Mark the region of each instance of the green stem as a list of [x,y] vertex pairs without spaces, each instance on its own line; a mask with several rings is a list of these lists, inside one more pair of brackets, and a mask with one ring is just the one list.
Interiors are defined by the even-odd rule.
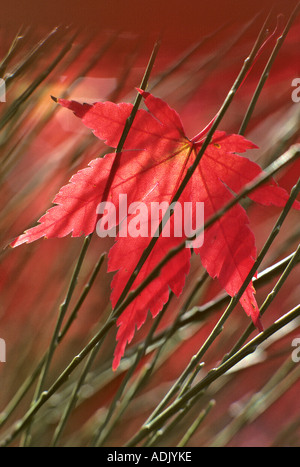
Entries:
[[[299,262],[300,256],[300,244],[296,251],[292,256],[286,268],[274,287],[271,293],[269,293],[266,299],[262,305],[260,311],[261,315],[263,315],[280,290],[283,285],[287,279],[290,273]],[[243,334],[237,342],[229,354],[225,358],[229,357],[238,351],[254,330],[254,325],[251,323]]]
[[[189,310],[186,308],[178,317],[173,324],[154,336],[150,344],[152,346],[161,346],[167,334],[170,338],[174,333],[190,324],[204,321],[209,315],[218,309],[229,301],[229,295],[223,292],[220,296],[200,306],[195,306]],[[267,283],[273,278],[282,273],[285,268],[293,257],[295,252],[282,260],[281,260],[258,274],[257,278],[252,279],[255,286],[256,290],[260,287]],[[136,352],[136,348],[132,348],[132,352]],[[300,262],[299,258],[297,264]]]
[[199,415],[194,422],[189,428],[181,440],[177,445],[177,447],[185,447],[191,438],[195,433],[199,427],[200,425],[205,419],[211,410],[215,405],[215,401],[213,400],[209,402],[209,403],[205,409],[201,411]]
[[157,317],[148,334],[145,341],[142,346],[139,346],[134,363],[127,372],[121,384],[118,389],[116,394],[110,406],[105,419],[98,430],[94,438],[92,445],[97,447],[101,446],[107,437],[120,416],[126,409],[131,399],[136,395],[137,391],[140,387],[140,383],[136,388],[131,394],[131,398],[126,398],[126,404],[122,404],[121,411],[119,407],[118,416],[114,418],[112,426],[108,429],[106,428],[113,416],[113,414],[118,405],[126,387],[129,381],[134,374],[141,360],[145,355],[147,349],[157,328],[167,309],[173,296],[171,294],[168,301],[164,306],[162,311]]
[[103,341],[99,341],[93,349],[88,358],[81,374],[76,383],[60,421],[56,428],[50,447],[56,447],[68,420],[69,417],[72,411],[75,407],[77,402],[80,389],[84,383],[92,365],[97,355]]
[[235,354],[217,367],[209,371],[207,375],[203,379],[187,392],[179,399],[178,399],[156,418],[143,426],[139,432],[126,444],[126,447],[131,447],[135,446],[152,432],[160,428],[165,422],[168,419],[175,414],[193,397],[201,391],[209,386],[218,378],[223,375],[234,366],[256,350],[256,348],[271,336],[288,324],[300,316],[300,304],[279,319],[263,332],[258,335],[245,345]]
[[260,95],[266,82],[269,77],[270,72],[276,58],[285,40],[287,35],[299,12],[300,5],[298,4],[291,15],[287,24],[283,32],[277,40],[276,44],[264,70],[261,77],[252,99],[246,113],[244,118],[240,129],[239,134],[244,135],[247,127],[252,116],[256,105]]
[[[277,236],[284,221],[293,204],[300,189],[300,178],[297,186],[296,185],[292,191],[289,199],[269,237],[257,258],[242,286],[236,296],[232,298],[229,305],[196,355],[195,354],[181,376],[171,389],[164,400],[162,401],[148,420],[152,420],[175,394],[189,373],[193,371],[222,330],[225,323],[231,314],[237,303],[242,296],[263,260],[267,253],[271,245]],[[292,262],[292,267],[298,262],[299,258],[299,247],[286,269],[288,273],[284,273],[282,280],[280,280],[280,288],[286,277],[290,270]],[[273,300],[275,295],[275,291],[271,296]],[[251,328],[255,329],[253,324]],[[182,397],[182,391],[179,396]]]
[[[209,275],[205,271],[202,276],[197,281],[175,320],[169,330],[165,333],[164,338],[158,348],[152,361],[144,367],[134,387],[126,394],[124,399],[118,409],[118,413],[114,420],[114,425],[108,430],[105,433],[97,444],[97,446],[101,445],[110,433],[113,427],[119,419],[126,409],[126,408],[140,390],[146,383],[153,371],[165,346],[174,333],[174,329],[181,316],[187,309],[194,297],[196,293],[203,284]],[[142,347],[142,355],[144,355],[154,340],[153,335],[157,326],[152,327]],[[136,360],[131,368],[135,368],[140,359],[141,346],[139,345],[136,354],[137,352]],[[159,315],[164,314],[165,307]],[[168,302],[169,303],[172,297],[171,293]]]
[[[58,338],[61,328],[64,319],[70,303],[74,291],[77,284],[79,274],[85,257],[89,246],[91,241],[91,236],[85,237],[84,243],[82,248],[75,268],[73,272],[72,276],[66,296],[64,302],[60,305],[59,314],[56,324],[55,328],[42,368],[32,403],[32,405],[36,402],[42,391],[50,366],[55,350],[58,344]],[[30,440],[29,435],[29,430],[28,429],[22,441],[22,445],[27,446]]]
[[[0,426],[3,426],[4,424],[12,414],[17,407],[30,389],[32,385],[39,375],[45,363],[47,356],[47,351],[43,356],[35,369],[32,374],[28,377],[5,409],[1,414],[0,419]],[[91,288],[102,265],[106,255],[105,253],[101,254],[100,258],[95,267],[89,280],[85,286],[83,291],[76,304],[68,320],[63,329],[56,340],[59,345],[67,333],[75,319],[80,309],[83,304],[86,297]]]
[[72,47],[75,36],[73,36],[66,44],[62,49],[57,56],[53,61],[50,66],[45,69],[32,83],[21,95],[19,98],[17,98],[4,114],[0,121],[0,129],[1,131],[14,116],[18,110],[21,105],[26,101],[35,90],[49,75],[53,70],[69,51]]
[[300,373],[300,368],[295,368],[295,363],[289,358],[278,370],[261,390],[253,395],[240,413],[216,436],[210,446],[211,447],[225,447],[233,437],[238,432],[246,425],[253,422],[254,420],[277,400],[299,379]]

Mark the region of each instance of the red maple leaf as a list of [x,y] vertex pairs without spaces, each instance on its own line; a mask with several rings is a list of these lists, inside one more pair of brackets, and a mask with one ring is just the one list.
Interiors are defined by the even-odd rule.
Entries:
[[[62,237],[71,233],[73,237],[92,234],[99,224],[99,204],[103,197],[115,207],[114,217],[110,227],[119,226],[120,230],[109,253],[108,271],[116,271],[112,283],[111,303],[115,307],[143,252],[150,242],[151,211],[150,206],[164,202],[170,204],[188,169],[193,163],[203,143],[205,132],[190,140],[185,134],[179,115],[162,100],[140,90],[148,110],[138,110],[121,153],[110,153],[101,158],[91,161],[88,167],[75,174],[67,185],[61,188],[53,201],[55,205],[39,220],[39,224],[15,239],[11,246],[32,242],[42,237]],[[224,132],[216,131],[197,168],[180,197],[180,204],[191,203],[191,220],[196,223],[196,202],[204,202],[204,221],[208,219],[223,207],[248,183],[263,172],[257,164],[238,154],[257,147],[240,135],[228,135]],[[203,244],[194,244],[194,252],[199,254],[203,265],[212,278],[216,278],[231,297],[236,295],[255,262],[256,255],[255,238],[249,227],[248,217],[241,205],[237,204],[205,231]],[[160,276],[153,280],[127,307],[118,319],[117,343],[113,367],[117,368],[126,346],[133,338],[136,327],[140,328],[145,321],[149,309],[153,317],[157,315],[168,300],[170,288],[177,297],[181,294],[190,265],[191,248],[185,248],[162,268]],[[59,99],[60,104],[74,112],[95,135],[112,147],[117,147],[127,119],[132,111],[132,105],[125,103],[98,102],[92,105]],[[136,288],[165,256],[170,249],[183,242],[187,235],[183,230],[175,235],[174,230],[178,223],[173,214],[157,240],[131,288]],[[248,195],[253,201],[266,205],[284,206],[289,196],[287,192],[276,184],[273,179]],[[246,313],[260,330],[259,309],[255,299],[255,291],[251,281],[240,301]],[[134,225],[138,236],[124,235],[123,226]],[[124,217],[120,194],[132,208]],[[118,164],[106,194],[107,185],[116,157]],[[145,213],[141,213],[142,205],[150,209]],[[300,210],[300,202],[295,202],[294,207]]]

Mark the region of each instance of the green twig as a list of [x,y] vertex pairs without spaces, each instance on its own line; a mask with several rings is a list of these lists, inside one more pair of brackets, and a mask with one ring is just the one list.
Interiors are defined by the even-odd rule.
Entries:
[[300,8],[300,4],[298,4],[291,15],[287,24],[283,32],[277,40],[276,44],[270,56],[256,89],[248,108],[242,123],[239,133],[240,134],[244,135],[247,127],[252,116],[256,105],[260,95],[269,76],[271,69],[278,54],[285,40],[287,35],[297,16]]
[[[229,301],[229,297],[227,293],[222,293],[216,298],[200,306],[195,306],[190,309],[186,308],[184,312],[179,314],[178,318],[168,327],[153,337],[150,345],[156,347],[160,347],[167,334],[170,338],[174,333],[190,324],[201,322],[205,320],[210,314],[218,309]],[[256,289],[257,290],[272,279],[282,272],[294,255],[295,252],[290,255],[262,271],[258,274],[257,278],[253,278],[253,283]],[[128,351],[128,357],[132,352],[136,352],[136,348],[131,348],[133,349]],[[298,259],[298,265],[300,260]]]
[[[91,236],[85,238],[84,243],[82,248],[75,268],[73,272],[72,276],[66,296],[64,302],[60,305],[59,314],[56,324],[54,332],[46,355],[35,392],[32,404],[33,405],[41,394],[50,366],[53,356],[58,344],[58,337],[61,330],[61,327],[69,306],[74,291],[78,281],[79,274],[91,240]],[[23,440],[24,445],[28,445],[29,439],[29,431],[28,431]]]
[[[295,200],[300,188],[300,181],[299,184],[299,188],[297,185],[292,191],[289,199],[269,237],[257,258],[242,286],[236,296],[232,298],[229,305],[202,346],[201,347],[196,355],[194,355],[189,364],[180,377],[170,390],[165,398],[158,406],[154,412],[149,418],[148,420],[152,420],[175,394],[187,377],[197,366],[202,359],[204,355],[221,332],[225,323],[231,314],[237,303],[245,291],[249,283],[252,279],[273,242],[278,234],[283,223]],[[292,260],[292,265],[296,264],[299,258],[299,251],[297,250]],[[280,287],[287,276],[284,273],[284,279],[280,281]],[[195,377],[197,372],[194,373],[193,377]],[[290,270],[290,266],[287,266],[288,270]],[[180,397],[182,397],[182,392],[181,390]],[[273,298],[275,294],[273,292],[272,297]]]
[[221,432],[217,434],[210,446],[211,447],[222,447],[228,444],[235,434],[241,430],[246,425],[251,423],[286,392],[299,378],[300,374],[300,367],[295,368],[295,364],[289,357],[279,369],[259,392],[255,393],[245,405],[242,410]]
[[24,38],[24,34],[23,36],[20,32],[18,32],[10,46],[10,47],[5,57],[1,60],[0,65],[0,76],[2,79],[8,64],[12,59],[15,55],[19,48]]
[[0,121],[0,130],[2,130],[14,116],[20,107],[31,95],[36,89],[49,75],[57,65],[64,57],[68,53],[72,46],[75,36],[75,34],[66,44],[61,50],[56,57],[49,66],[42,72],[39,75],[21,95],[21,96],[17,98],[4,114]]
[[[125,395],[124,399],[118,408],[118,412],[113,421],[113,425],[105,433],[97,443],[97,447],[102,444],[110,433],[113,427],[119,419],[126,409],[128,405],[133,399],[143,386],[144,387],[149,378],[152,373],[165,346],[174,333],[174,329],[181,315],[186,311],[194,296],[199,289],[203,284],[209,275],[205,272],[197,281],[187,299],[170,328],[164,335],[164,339],[160,344],[154,357],[151,362],[146,365],[142,370],[134,386]],[[154,339],[154,332],[158,325],[154,324],[149,333],[145,341],[142,345],[139,345],[136,351],[136,358],[131,368],[135,368],[137,364],[140,360],[141,356],[145,355]],[[161,313],[163,315],[166,308],[172,297],[172,293],[171,293],[168,302]],[[126,376],[127,378],[128,372]]]
[[[300,245],[292,256],[286,268],[278,281],[272,290],[268,295],[261,307],[260,310],[261,315],[265,314],[264,313],[276,296],[287,279],[289,275],[294,268],[299,262],[300,256]],[[227,358],[234,354],[243,344],[248,338],[255,329],[252,323],[251,323],[243,334],[237,342],[229,354],[224,358]]]
[[[1,414],[0,419],[0,426],[3,426],[4,424],[12,414],[17,407],[28,392],[34,382],[39,375],[42,369],[45,364],[47,356],[47,351],[43,356],[33,372],[25,381],[19,389],[13,398],[5,409]],[[94,283],[97,276],[105,258],[106,254],[104,252],[101,256],[94,269],[89,280],[85,286],[83,291],[78,300],[70,316],[62,330],[57,339],[57,345],[61,343],[78,314],[78,313]]]
[[[127,372],[113,399],[112,403],[111,403],[104,421],[96,432],[92,446],[101,446],[109,434],[111,430],[116,423],[121,414],[124,412],[130,401],[136,394],[141,385],[141,382],[137,385],[134,391],[131,391],[131,397],[126,399],[126,403],[120,406],[120,399],[129,381],[134,374],[140,362],[145,355],[147,349],[160,322],[168,308],[173,295],[171,294],[168,301],[164,306],[162,311],[157,317],[148,334],[143,344],[138,347],[135,360]],[[106,428],[112,417],[114,412],[118,405],[119,403],[118,417],[114,418],[112,426],[108,429]],[[146,375],[144,371],[142,375]]]
[[203,379],[187,392],[179,399],[178,399],[149,423],[144,425],[139,431],[126,445],[126,447],[131,447],[135,446],[152,432],[160,428],[165,422],[168,419],[179,411],[188,401],[201,391],[208,388],[215,380],[226,373],[230,369],[249,355],[255,351],[257,347],[279,330],[300,316],[300,304],[279,319],[263,332],[258,335],[245,345],[235,354],[217,367],[209,371],[207,375]]
[[59,422],[56,428],[50,447],[56,447],[68,420],[69,417],[72,411],[75,407],[78,399],[80,389],[84,383],[92,365],[97,355],[103,341],[99,341],[93,349],[88,358],[82,372],[75,385],[67,405]]

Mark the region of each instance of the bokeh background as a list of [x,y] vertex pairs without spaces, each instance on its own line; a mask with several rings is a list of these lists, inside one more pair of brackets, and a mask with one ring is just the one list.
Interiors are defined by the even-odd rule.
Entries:
[[[275,29],[278,14],[282,15],[280,25],[285,24],[296,2],[290,1],[146,1],[16,1],[12,0],[1,6],[0,27],[0,59],[5,58],[15,38],[21,36],[8,63],[2,62],[1,72],[7,83],[6,103],[0,103],[1,208],[0,213],[0,336],[7,344],[6,363],[0,363],[0,388],[1,434],[5,434],[13,422],[24,415],[33,397],[34,384],[6,420],[7,409],[16,394],[33,371],[49,345],[60,305],[64,299],[71,275],[82,245],[82,239],[67,238],[41,241],[12,250],[6,247],[13,238],[35,223],[50,206],[56,192],[78,170],[108,149],[64,109],[58,109],[50,96],[67,97],[87,102],[105,100],[133,102],[155,41],[160,37],[161,45],[148,88],[180,112],[187,134],[192,137],[207,124],[219,109],[269,13],[268,25],[270,32]],[[245,366],[237,368],[212,387],[195,409],[198,414],[212,398],[217,401],[214,408],[190,441],[190,446],[202,446],[217,443],[232,446],[300,445],[299,364],[290,368],[291,345],[294,338],[300,335],[297,322],[271,340]],[[215,281],[209,280],[193,294],[194,287],[203,271],[198,258],[194,258],[183,296],[172,301],[158,329],[169,327],[187,299],[191,307],[214,303],[206,321],[193,323],[177,333],[166,349],[147,383],[133,400],[104,443],[109,446],[122,446],[147,417],[208,335],[224,308],[225,299],[218,304],[217,299],[223,292]],[[298,17],[279,53],[245,134],[260,147],[248,156],[265,167],[299,139],[300,105],[291,100],[292,80],[300,76],[300,23]],[[150,317],[144,328],[136,336],[118,373],[110,371],[116,330],[110,332],[80,393],[79,401],[61,437],[61,446],[87,446],[131,363],[136,343],[143,341],[152,323]],[[45,385],[49,386],[105,320],[108,314],[111,275],[105,273],[106,259],[95,282],[68,333],[56,351]],[[37,446],[48,445],[79,373],[75,371],[71,379],[44,407],[32,428],[32,445]],[[275,41],[267,46],[240,90],[222,123],[222,130],[237,132]],[[223,332],[206,356],[204,372],[218,364],[248,324],[247,318],[238,307]],[[263,264],[261,270],[283,259],[293,252],[299,243],[299,214],[291,212]],[[264,317],[265,327],[299,303],[299,265],[293,272]],[[247,209],[260,250],[280,213],[277,209],[249,205]],[[74,307],[100,256],[109,250],[111,241],[94,238],[87,254],[70,307]],[[162,445],[175,446],[194,419],[196,414],[190,414],[161,441]],[[300,172],[300,162],[296,162],[278,174],[277,180],[289,191],[296,182]],[[278,274],[257,288],[257,300],[261,305],[278,278]],[[260,392],[266,395],[257,406],[252,400]]]

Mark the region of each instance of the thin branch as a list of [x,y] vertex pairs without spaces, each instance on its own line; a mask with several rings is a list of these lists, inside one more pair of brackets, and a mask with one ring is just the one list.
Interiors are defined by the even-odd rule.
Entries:
[[[168,327],[153,337],[149,345],[149,352],[154,348],[161,348],[164,342],[178,331],[190,324],[202,322],[212,313],[217,310],[222,306],[230,301],[230,298],[227,293],[222,293],[216,298],[200,306],[195,306],[190,309],[186,308],[184,312],[180,313],[174,322]],[[295,252],[271,266],[260,272],[256,278],[253,278],[253,283],[256,289],[257,290],[265,284],[270,282],[271,279],[281,274],[290,261],[294,256]],[[137,347],[128,350],[127,357],[129,360],[137,351]],[[296,264],[299,264],[300,260],[299,257]]]
[[178,399],[156,418],[149,423],[144,425],[140,430],[126,445],[126,447],[132,447],[136,445],[152,432],[160,428],[165,422],[168,419],[175,414],[193,397],[201,391],[209,386],[218,378],[224,374],[247,356],[256,351],[256,348],[279,330],[300,316],[300,304],[279,319],[263,332],[254,338],[231,357],[217,367],[209,371],[207,375],[203,379],[187,392],[179,399]]
[[[21,386],[6,408],[2,412],[0,416],[0,426],[2,427],[23,399],[28,392],[32,385],[39,375],[45,363],[47,356],[47,351],[41,359],[36,367],[32,373],[25,381]],[[78,314],[78,313],[94,283],[97,276],[105,258],[105,252],[101,256],[94,269],[89,280],[85,286],[82,293],[79,298],[68,320],[60,334],[58,336],[57,341],[57,345],[60,344],[63,339],[67,333]]]
[[[266,242],[238,293],[235,297],[231,299],[230,303],[206,340],[199,350],[196,355],[194,355],[182,374],[174,384],[165,397],[157,407],[145,423],[146,424],[157,416],[162,409],[176,393],[188,376],[197,366],[202,359],[204,355],[221,332],[225,323],[231,314],[237,303],[242,296],[264,258],[274,240],[278,234],[283,223],[288,213],[291,208],[300,189],[300,178],[297,186],[295,186],[287,203]],[[299,258],[299,251],[297,250],[292,260],[294,266]],[[181,392],[177,399],[182,398],[183,391]],[[193,378],[197,375],[197,370],[192,376]],[[282,285],[284,279],[279,283]],[[286,267],[290,270],[290,266]],[[284,274],[284,278],[286,278],[286,274]],[[273,297],[276,294],[272,294]]]
[[216,436],[210,446],[211,447],[222,447],[228,444],[235,434],[245,426],[251,423],[286,392],[299,379],[300,373],[300,367],[295,368],[295,364],[289,357],[278,370],[260,391],[254,394],[243,408],[241,412],[219,433]]
[[[291,258],[283,273],[272,290],[268,295],[260,309],[261,316],[263,315],[268,307],[274,299],[287,279],[289,275],[294,268],[299,262],[300,258],[300,244],[297,249]],[[252,323],[250,323],[247,329],[240,338],[235,345],[229,354],[225,358],[229,357],[238,351],[238,350],[248,338],[255,329]]]
[[244,118],[240,129],[238,133],[244,135],[247,127],[252,116],[256,105],[260,95],[266,82],[269,77],[270,72],[276,58],[295,20],[299,13],[300,5],[298,4],[291,15],[287,24],[283,32],[277,40],[276,44],[264,70],[251,101]]
[[[118,417],[115,417],[112,426],[108,429],[106,428],[112,417],[114,412],[129,381],[134,374],[140,362],[144,356],[148,347],[159,324],[164,315],[167,310],[173,296],[171,293],[169,299],[164,306],[162,311],[156,318],[143,344],[138,349],[134,363],[130,367],[116,393],[110,406],[104,421],[96,432],[92,445],[98,447],[102,445],[120,416],[126,409],[131,399],[135,396],[141,385],[139,382],[134,391],[131,391],[131,398],[127,397],[125,403],[118,409]],[[144,371],[142,375],[146,375]]]
[[185,447],[191,438],[195,433],[201,424],[205,419],[211,410],[215,405],[215,401],[213,400],[208,403],[208,404],[206,408],[201,411],[199,415],[194,422],[189,428],[180,441],[177,445],[177,447],[181,447],[179,448]]

